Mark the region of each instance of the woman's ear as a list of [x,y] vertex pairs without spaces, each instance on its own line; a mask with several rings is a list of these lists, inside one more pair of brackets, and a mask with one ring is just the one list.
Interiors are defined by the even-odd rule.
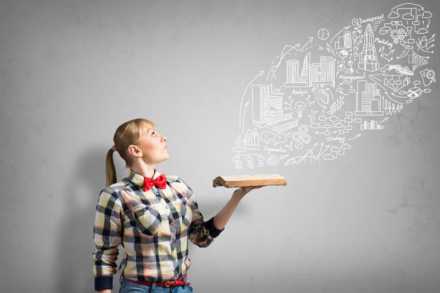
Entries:
[[133,157],[137,157],[142,155],[142,151],[141,150],[138,146],[134,145],[129,145],[127,148],[127,154],[131,155]]

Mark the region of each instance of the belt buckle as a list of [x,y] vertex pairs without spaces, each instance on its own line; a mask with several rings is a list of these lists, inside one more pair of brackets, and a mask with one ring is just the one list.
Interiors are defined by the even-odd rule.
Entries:
[[173,281],[167,280],[163,282],[164,287],[171,287],[171,286],[173,283]]

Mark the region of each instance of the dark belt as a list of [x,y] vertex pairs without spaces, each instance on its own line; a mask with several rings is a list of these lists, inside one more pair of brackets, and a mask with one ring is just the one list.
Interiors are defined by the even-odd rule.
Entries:
[[160,282],[153,282],[147,281],[137,280],[125,279],[129,282],[149,286],[156,285],[154,286],[171,287],[181,286],[190,285],[190,283],[182,279],[172,280],[168,280]]

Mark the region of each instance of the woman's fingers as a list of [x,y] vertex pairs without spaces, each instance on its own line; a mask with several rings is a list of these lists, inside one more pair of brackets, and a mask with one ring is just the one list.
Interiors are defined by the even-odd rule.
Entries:
[[247,187],[242,187],[243,191],[246,193],[252,190],[253,189],[257,189],[262,187],[264,186],[249,186]]
[[253,189],[257,189],[262,187],[264,186],[244,186],[246,187],[241,187],[235,190],[233,193],[235,195],[242,197],[248,193]]

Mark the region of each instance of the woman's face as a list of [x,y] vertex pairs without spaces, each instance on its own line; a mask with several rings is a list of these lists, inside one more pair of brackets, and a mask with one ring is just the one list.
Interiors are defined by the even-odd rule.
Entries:
[[147,163],[152,164],[156,164],[164,161],[168,159],[169,155],[167,147],[167,139],[158,132],[156,128],[152,127],[148,127],[143,130],[138,142],[138,146],[142,149],[143,155],[143,160]]

